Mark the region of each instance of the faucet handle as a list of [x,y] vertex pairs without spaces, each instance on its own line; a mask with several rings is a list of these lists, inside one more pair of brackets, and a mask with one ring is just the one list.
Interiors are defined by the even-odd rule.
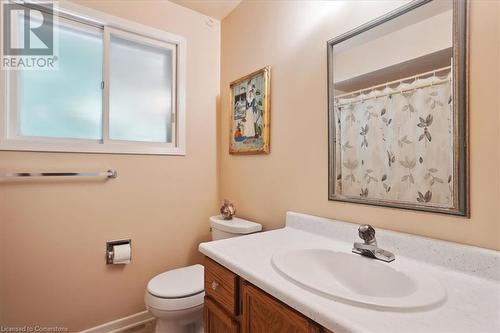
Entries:
[[366,244],[373,242],[375,239],[375,229],[370,225],[360,225],[358,229],[359,237],[364,240]]

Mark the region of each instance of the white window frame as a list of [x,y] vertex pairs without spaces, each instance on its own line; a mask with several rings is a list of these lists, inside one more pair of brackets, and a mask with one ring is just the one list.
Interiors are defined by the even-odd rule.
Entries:
[[[78,5],[61,1],[54,15],[69,15],[97,25],[103,27],[103,78],[104,86],[102,99],[103,103],[102,111],[103,117],[102,140],[19,136],[17,132],[17,119],[11,115],[18,110],[10,109],[12,101],[8,87],[8,81],[13,71],[4,70],[0,71],[0,93],[2,97],[0,108],[0,150],[62,152],[87,153],[132,154],[186,155],[186,107],[185,102],[186,80],[186,39],[183,37]],[[110,140],[109,135],[109,68],[107,52],[109,52],[111,34],[143,44],[171,49],[175,66],[173,66],[172,104],[172,143],[145,142],[118,140]]]

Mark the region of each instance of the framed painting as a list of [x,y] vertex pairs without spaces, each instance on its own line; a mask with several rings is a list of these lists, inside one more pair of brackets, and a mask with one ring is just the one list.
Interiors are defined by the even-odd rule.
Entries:
[[270,148],[270,65],[230,83],[230,137],[229,154],[269,154]]

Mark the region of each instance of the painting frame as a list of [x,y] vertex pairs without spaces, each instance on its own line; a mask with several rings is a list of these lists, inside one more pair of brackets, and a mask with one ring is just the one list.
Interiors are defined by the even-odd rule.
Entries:
[[[266,66],[240,78],[231,82],[229,86],[230,105],[229,112],[229,153],[233,155],[266,154],[270,154],[270,122],[271,100],[271,91],[270,87],[271,81],[271,66]],[[255,89],[255,95],[253,94],[249,102],[247,102],[248,94],[245,89],[236,96],[235,91],[238,86],[241,90],[244,84],[248,87],[251,83],[251,90]],[[256,116],[255,120],[252,126],[242,129],[246,124],[246,118],[242,113],[246,111],[252,117]],[[236,98],[243,99],[245,106],[236,109],[237,105]],[[262,82],[259,81],[258,87],[255,88],[255,80],[262,78]]]
[[332,39],[327,42],[328,88],[328,146],[329,156],[328,177],[329,181],[328,188],[328,200],[394,208],[431,213],[439,213],[470,218],[471,214],[470,201],[470,173],[469,128],[469,56],[470,0],[453,0],[453,70],[454,82],[452,87],[454,96],[459,96],[454,103],[455,116],[454,121],[457,130],[454,136],[454,169],[457,176],[454,180],[454,186],[458,191],[452,208],[430,207],[412,203],[398,202],[375,199],[347,197],[337,192],[335,184],[337,179],[337,135],[334,122],[334,103],[335,95],[334,88],[333,47],[337,44],[380,25],[434,0],[413,0],[413,1],[361,26]]

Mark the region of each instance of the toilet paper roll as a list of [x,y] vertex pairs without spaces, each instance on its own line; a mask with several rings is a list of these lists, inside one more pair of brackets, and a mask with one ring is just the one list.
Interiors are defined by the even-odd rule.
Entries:
[[113,254],[114,252],[113,260],[113,264],[126,264],[130,263],[131,255],[131,249],[130,244],[124,244],[120,245],[114,245],[113,248]]

